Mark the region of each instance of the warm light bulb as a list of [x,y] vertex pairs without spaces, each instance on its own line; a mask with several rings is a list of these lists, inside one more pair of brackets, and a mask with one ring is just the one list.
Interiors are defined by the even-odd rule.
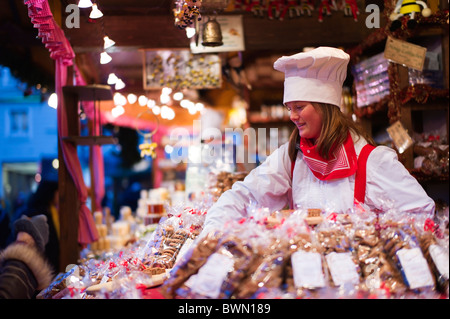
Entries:
[[184,99],[180,101],[180,106],[183,108],[188,108],[188,107],[191,102],[189,100],[185,99]]
[[161,94],[160,98],[160,102],[164,104],[165,104],[169,103],[171,99],[169,95],[163,94]]
[[80,0],[78,4],[78,7],[81,8],[87,8],[92,7],[93,4],[92,4],[91,0]]
[[140,106],[146,106],[148,101],[148,99],[145,95],[141,95],[140,97],[139,95],[138,102]]
[[156,102],[154,100],[150,99],[149,99],[147,103],[147,107],[149,108],[153,108],[156,104]]
[[115,89],[118,90],[123,89],[125,87],[125,83],[120,79],[118,79],[115,85]]
[[110,73],[107,80],[107,84],[112,85],[116,83],[118,79],[118,78],[114,73]]
[[197,111],[202,111],[204,108],[204,104],[199,102],[200,103],[195,103],[195,107]]
[[163,87],[162,90],[162,95],[167,95],[171,94],[172,90],[171,88],[167,87]]
[[120,105],[118,105],[112,109],[111,112],[112,116],[115,118],[116,118],[125,113],[125,109]]
[[193,115],[196,114],[197,110],[197,107],[196,109],[195,104],[191,102],[193,104],[189,104],[188,109],[189,114]]
[[127,95],[127,99],[129,103],[130,104],[134,104],[137,100],[137,96],[135,94],[131,93]]
[[112,58],[112,57],[105,52],[102,52],[100,56],[100,63],[102,64],[106,64],[110,62],[111,62]]
[[177,101],[181,101],[182,100],[184,96],[182,92],[177,92],[173,94],[173,99]]
[[167,119],[169,120],[173,120],[175,118],[175,114],[174,110],[170,108],[168,113],[167,115]]
[[196,33],[196,32],[195,28],[191,27],[186,27],[185,31],[186,30],[187,39],[188,38],[192,38]]
[[57,107],[58,102],[58,98],[56,93],[52,93],[49,98],[48,101],[48,105],[53,108],[56,109]]
[[104,49],[110,48],[111,47],[115,45],[115,41],[114,41],[107,36],[104,36]]
[[161,107],[156,105],[152,108],[152,111],[155,115],[159,115],[161,112]]
[[125,96],[124,96],[120,93],[116,92],[113,97],[114,104],[117,106],[119,105],[122,106],[126,104],[127,100]]
[[92,4],[92,10],[89,16],[89,18],[94,19],[100,18],[104,15],[103,14],[98,8],[97,4]]

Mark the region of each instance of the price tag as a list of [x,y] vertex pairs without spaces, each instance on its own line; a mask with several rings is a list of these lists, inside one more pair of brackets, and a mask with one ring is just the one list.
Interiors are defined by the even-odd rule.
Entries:
[[218,253],[214,253],[209,257],[207,261],[199,270],[197,274],[191,276],[185,283],[191,290],[201,295],[215,299],[219,297],[221,286],[228,273],[233,270],[234,262],[232,258]]
[[421,71],[423,70],[426,54],[427,49],[423,47],[401,40],[393,38],[388,36],[386,43],[384,54],[385,58],[396,63]]
[[353,261],[350,253],[338,253],[332,252],[325,257],[334,283],[336,286],[340,286],[346,283],[352,283],[357,284],[359,281],[359,276],[356,270],[356,266]]
[[324,275],[322,269],[321,255],[318,253],[298,251],[293,253],[291,257],[291,261],[293,269],[293,273],[294,283],[296,287],[313,288],[324,287],[325,285]]
[[409,285],[410,289],[414,289],[422,287],[434,286],[434,282],[429,268],[426,260],[423,256],[422,251],[418,248],[413,248],[411,249],[402,249],[396,252],[398,257],[407,281]]
[[400,154],[404,152],[407,148],[413,145],[413,141],[399,120],[387,128],[387,131],[393,142],[395,146]]
[[447,280],[449,279],[449,256],[448,251],[446,251],[443,247],[436,245],[430,245],[429,250],[431,256],[434,263],[435,263],[436,267],[441,275]]

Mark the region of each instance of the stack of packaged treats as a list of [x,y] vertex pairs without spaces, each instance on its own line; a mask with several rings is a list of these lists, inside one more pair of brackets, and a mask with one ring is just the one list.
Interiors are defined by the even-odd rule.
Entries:
[[356,212],[341,214],[323,212],[324,218],[320,224],[312,226],[305,222],[306,213],[298,210],[274,223],[274,213],[254,215],[226,227],[219,232],[202,235],[172,270],[168,279],[164,282],[161,291],[166,298],[240,298],[435,298],[448,297],[448,232],[436,232],[438,226],[430,230],[430,217],[389,211],[388,213]]
[[157,228],[150,238],[145,240],[139,240],[119,250],[103,255],[104,259],[83,259],[80,264],[75,266],[57,278],[51,285],[41,292],[39,298],[48,299],[58,299],[62,298],[79,299],[91,298],[102,299],[115,299],[142,298],[144,289],[160,285],[165,279],[169,270],[175,265],[176,261],[189,247],[193,240],[200,232],[204,222],[205,212],[191,208],[176,213],[161,221]]

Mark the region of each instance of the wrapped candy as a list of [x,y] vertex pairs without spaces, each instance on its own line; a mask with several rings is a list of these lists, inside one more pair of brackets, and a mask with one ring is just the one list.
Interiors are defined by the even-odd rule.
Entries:
[[351,217],[347,214],[338,214],[334,213],[329,215],[324,223],[317,226],[313,232],[321,248],[327,270],[330,275],[329,286],[336,288],[331,292],[335,293],[337,298],[347,298],[356,294],[362,281],[361,272],[356,254],[351,244],[352,239],[348,230],[352,227],[352,222]]
[[[383,252],[386,254],[394,272],[393,277],[397,278],[394,284],[388,288],[398,297],[407,295],[411,292],[416,295],[429,293],[433,291],[435,287],[435,282],[425,258],[420,248],[416,231],[410,220],[411,216],[407,214],[398,214],[397,221],[393,220],[383,221],[382,228],[380,235],[383,245]],[[408,288],[408,292],[403,289],[398,289],[401,281]]]
[[445,227],[447,216],[436,216],[434,219],[429,217],[416,220],[415,224],[418,235],[417,235],[419,244],[423,254],[428,263],[436,284],[436,290],[440,293],[448,296],[449,290],[449,240],[448,231],[447,233],[441,228]]

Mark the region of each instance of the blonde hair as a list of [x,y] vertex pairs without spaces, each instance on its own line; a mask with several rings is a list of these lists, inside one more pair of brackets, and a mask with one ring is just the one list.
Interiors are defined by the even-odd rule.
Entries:
[[[361,126],[353,121],[350,117],[341,112],[339,108],[332,104],[318,103],[312,103],[316,110],[322,114],[322,125],[320,135],[316,142],[318,152],[321,157],[328,160],[330,155],[336,147],[338,147],[344,143],[347,137],[349,131],[353,132],[356,136],[365,138],[368,143],[375,146],[375,143],[369,134],[361,128]],[[297,153],[296,148],[300,141],[299,131],[296,126],[290,137],[288,150],[291,161],[294,161]]]

